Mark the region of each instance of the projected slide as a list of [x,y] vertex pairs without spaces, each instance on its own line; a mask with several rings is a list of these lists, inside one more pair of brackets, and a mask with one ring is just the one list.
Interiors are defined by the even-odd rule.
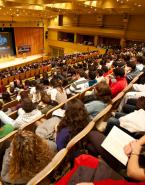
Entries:
[[0,54],[1,56],[10,55],[14,55],[13,49],[12,36],[11,32],[0,32]]

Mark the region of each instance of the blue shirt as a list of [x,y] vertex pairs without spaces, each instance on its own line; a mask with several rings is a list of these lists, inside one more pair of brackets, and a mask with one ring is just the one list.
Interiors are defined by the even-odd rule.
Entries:
[[95,79],[93,80],[91,80],[87,83],[89,83],[89,87],[92,86],[97,83],[97,80]]
[[85,108],[86,108],[89,114],[90,115],[94,117],[100,112],[108,105],[102,101],[96,100],[90,102],[86,104],[85,103]]
[[70,134],[69,129],[70,128],[66,127],[62,129],[61,130],[58,134],[57,132],[56,141],[56,143],[58,151],[66,147],[66,146],[70,139]]

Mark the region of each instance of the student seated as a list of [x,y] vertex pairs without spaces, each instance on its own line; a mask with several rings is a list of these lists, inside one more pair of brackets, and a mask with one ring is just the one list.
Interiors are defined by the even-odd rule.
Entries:
[[97,83],[96,76],[96,71],[89,71],[89,80],[88,84],[89,82],[89,87],[92,86]]
[[22,108],[19,109],[18,112],[19,115],[18,116],[16,119],[15,121],[14,119],[14,127],[16,128],[20,128],[31,122],[37,118],[41,115],[41,111],[40,111],[36,109],[35,108],[33,102],[32,103],[31,99],[27,98],[23,100],[21,104]]
[[45,114],[54,107],[49,95],[48,96],[46,92],[42,92],[44,93],[41,93],[41,100],[37,107],[38,109],[39,110],[40,110],[42,114]]
[[90,121],[89,116],[86,109],[85,108],[84,104],[78,99],[74,99],[70,101],[66,104],[66,110],[65,115],[59,124],[57,128],[57,134],[56,139],[57,149],[60,150],[65,147],[66,147],[67,143],[76,135],[86,127],[89,122]]
[[0,117],[1,121],[5,124],[10,124],[15,128],[20,128],[31,122],[36,119],[41,115],[41,112],[39,110],[35,109],[33,102],[29,98],[25,98],[22,102],[21,105],[23,107],[18,110],[18,117],[14,120],[4,113],[4,112],[0,110]]
[[137,70],[138,68],[141,72],[143,70],[144,66],[145,60],[143,56],[137,56],[136,59],[136,64]]
[[[118,180],[124,179],[118,173],[113,170],[101,159],[96,158],[90,155],[84,154],[81,155],[75,158],[74,164],[72,169],[64,176],[57,182],[56,181],[55,185],[69,185],[67,184],[77,185],[80,183],[80,184],[85,185],[85,184],[87,185],[87,183],[81,183],[79,182],[85,182],[100,181],[106,179],[110,179],[108,178],[115,180],[115,179]],[[105,184],[103,185],[107,185],[109,184]],[[92,185],[92,183],[90,184]],[[88,184],[89,185],[89,182]]]
[[32,102],[36,104],[38,104],[40,102],[41,98],[41,94],[43,91],[43,86],[40,84],[36,84],[34,91],[30,91],[30,93],[32,96]]
[[136,66],[136,62],[134,58],[133,58],[129,61],[127,61],[127,66],[128,70],[127,68],[128,71],[126,75],[126,78],[128,83],[132,81],[134,77],[135,78],[140,72],[140,71]]
[[137,99],[128,99],[127,101],[123,106],[122,111],[127,114],[136,111],[134,110],[138,110],[142,108],[142,103],[144,103],[144,101],[145,97],[140,97]]
[[67,95],[64,88],[62,86],[62,82],[59,80],[55,78],[51,79],[50,83],[52,87],[51,91],[50,89],[51,95],[51,100],[57,102],[58,104],[63,103],[67,100]]
[[[145,136],[143,136],[138,140],[131,141],[129,144],[124,147],[124,152],[128,157],[129,155],[128,161],[127,168],[123,165],[102,147],[101,145],[105,138],[105,136],[101,133],[97,131],[91,131],[88,135],[88,141],[91,147],[90,148],[91,154],[92,152],[95,156],[100,155],[108,164],[110,166],[115,170],[116,168],[116,171],[123,169],[125,169],[127,170],[125,175],[127,175],[127,177],[131,178],[131,181],[134,182],[133,185],[135,184],[136,181],[143,181],[143,183],[136,183],[137,184],[141,184],[143,185],[145,180],[145,175],[144,171],[145,167],[145,162],[144,164],[145,158]],[[126,184],[130,184],[123,180],[124,181],[118,182],[120,181],[112,181],[112,184],[110,181],[110,184],[114,185],[119,183],[119,184],[123,185]],[[108,184],[107,183],[108,179],[106,182],[104,180],[104,184]],[[93,183],[96,184],[98,183]]]
[[110,77],[109,81],[109,85],[111,89],[112,95],[114,97],[118,94],[127,86],[127,82],[125,76],[125,72],[124,68],[118,67],[119,68],[115,68],[113,71],[113,72],[115,79],[113,78],[112,80]]
[[141,101],[138,102],[137,107],[138,105],[137,109],[139,110],[134,110],[136,111],[130,113],[126,115],[120,114],[118,111],[115,116],[116,117],[113,117],[109,118],[107,122],[107,126],[105,132],[106,136],[108,134],[114,125],[115,125],[120,128],[124,130],[124,129],[130,132],[131,133],[137,132],[140,131],[145,131],[145,121],[144,123],[145,115],[145,98],[142,98]]
[[101,82],[97,84],[95,90],[96,88],[96,92],[93,93],[96,93],[95,96],[91,95],[89,95],[94,97],[94,99],[86,103],[85,102],[85,106],[89,114],[90,115],[94,117],[95,116],[105,108],[111,101],[111,96],[112,96],[110,88],[106,82],[104,81],[105,82]]
[[9,102],[12,101],[12,100],[8,91],[4,91],[6,92],[2,93],[2,99],[4,104]]
[[54,154],[50,151],[49,146],[46,140],[43,139],[33,133],[29,131],[18,131],[20,132],[16,133],[11,143],[9,148],[6,151],[3,160],[1,175],[2,180],[4,183],[17,184],[25,184],[39,172],[50,162]]
[[7,115],[11,113],[12,111],[12,109],[10,108],[5,108],[3,103],[4,102],[0,101],[0,110],[7,114]]
[[76,74],[75,78],[77,80],[73,82],[67,90],[67,94],[75,95],[75,94],[83,92],[88,86],[88,81],[85,77],[86,75],[84,71],[82,70],[78,70],[77,69]]
[[59,109],[55,110],[52,114],[52,117],[49,119],[44,121],[43,123],[39,124],[37,128],[36,129],[35,133],[39,136],[43,138],[47,139],[48,142],[50,147],[53,151],[57,151],[56,140],[57,127],[64,116],[65,114],[65,110],[61,109]]
[[[129,91],[131,92],[127,92],[124,96],[120,103],[120,104],[118,108],[118,112],[119,110],[121,112],[123,107],[127,102],[129,99],[137,99],[141,97],[145,97],[145,91],[140,91],[142,92],[137,91],[139,92],[133,91]],[[136,85],[138,84],[133,84]]]

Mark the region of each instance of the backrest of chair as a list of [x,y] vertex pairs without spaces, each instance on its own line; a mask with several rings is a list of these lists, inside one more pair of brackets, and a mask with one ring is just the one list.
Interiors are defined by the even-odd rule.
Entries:
[[15,80],[19,80],[19,74],[16,74],[14,77]]
[[48,68],[47,71],[50,72],[52,68],[51,63],[49,66],[48,64]]
[[35,127],[35,122],[40,120],[46,116],[43,114],[41,115],[32,121],[26,124],[24,125],[26,126],[21,127],[21,129],[30,130],[32,130],[33,132],[33,130],[36,126]]
[[66,103],[75,98],[78,98],[79,96],[79,94],[77,94],[68,99],[63,103],[61,103],[50,110],[46,113],[46,118],[49,119],[52,115],[53,111],[54,111],[58,109],[63,107]]
[[133,84],[131,83],[129,83],[127,87],[122,91],[125,93],[127,92],[132,88]]
[[17,106],[18,102],[19,104],[18,100],[14,100],[12,101],[7,103],[3,105],[3,108],[7,108],[5,109],[10,108],[16,106]]
[[134,78],[130,83],[134,84],[135,83],[136,83],[139,78],[144,72],[142,72]]
[[111,111],[112,105],[113,104],[109,104],[108,106],[99,113],[93,118],[93,121],[96,123],[98,121],[104,116]]
[[54,111],[60,108],[65,104],[63,103],[62,103],[58,105],[53,108],[46,113],[46,118],[49,119],[52,115],[53,111]]
[[[45,178],[55,169],[56,169],[63,160],[67,154],[68,150],[65,148],[61,150],[53,157],[53,158],[51,162],[41,171],[34,176],[27,184],[28,185],[35,185],[39,183],[40,182]],[[48,183],[49,185],[49,182]]]
[[14,81],[14,76],[11,76],[9,77],[8,78],[9,83]]
[[31,74],[30,70],[25,72],[26,78],[27,79],[31,77]]
[[89,124],[88,122],[88,125],[79,133],[73,138],[70,140],[66,147],[69,151],[76,143],[77,143],[87,135],[93,128],[95,124],[94,120],[93,122],[92,120]]
[[2,82],[4,86],[8,85],[9,81],[8,83],[8,78],[4,78],[3,77]]
[[48,70],[48,66],[44,66],[43,68],[43,72],[47,72]]
[[20,80],[24,80],[26,75],[25,76],[25,71],[24,73],[20,73]]
[[116,110],[120,103],[125,94],[125,92],[123,91],[121,92],[120,92],[117,96],[112,99],[113,110],[114,108]]
[[17,110],[9,114],[9,117],[15,120],[18,116],[18,114]]
[[79,93],[67,99],[65,103],[64,104],[76,98],[79,98],[80,94]]
[[117,95],[117,96],[112,99],[112,104],[113,104],[119,100],[124,96],[125,92],[123,91],[121,92]]
[[30,72],[31,75],[29,76],[34,77],[35,73],[35,69],[31,69]]
[[20,75],[18,74],[17,73],[14,77],[15,80],[19,80],[20,79]]
[[38,68],[36,69],[35,70],[35,75],[39,75],[39,73],[40,73]]
[[83,99],[87,91],[92,91],[94,89],[95,85],[93,86],[91,86],[86,89],[81,93],[80,92],[79,98],[82,99]]
[[43,72],[43,68],[41,67],[39,69],[41,75]]
[[15,130],[11,132],[4,137],[0,139],[0,145],[1,147],[3,143],[9,140],[12,140],[14,136],[14,135],[19,131]]

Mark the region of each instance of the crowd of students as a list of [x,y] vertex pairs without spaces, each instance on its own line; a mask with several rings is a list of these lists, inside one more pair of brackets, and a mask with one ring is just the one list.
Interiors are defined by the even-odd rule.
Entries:
[[[121,92],[128,84],[132,79],[143,71],[145,62],[144,53],[140,48],[126,48],[122,50],[107,51],[105,54],[101,55],[97,52],[93,52],[73,55],[62,58],[58,58],[47,61],[45,64],[51,64],[55,68],[50,78],[47,73],[44,73],[41,79],[38,74],[33,81],[25,80],[24,83],[18,80],[11,83],[9,89],[1,86],[1,94],[8,94],[6,99],[16,92],[16,98],[20,103],[12,109],[18,110],[18,116],[14,121],[3,108],[4,98],[1,104],[0,117],[0,139],[15,129],[19,129],[8,148],[1,151],[1,157],[5,153],[3,159],[1,175],[2,180],[6,183],[19,184],[25,184],[48,164],[56,152],[66,147],[67,143],[77,134],[87,126],[89,122],[111,102],[111,99]],[[114,125],[115,125],[131,135],[139,131],[145,131],[144,121],[145,115],[144,103],[145,99],[140,96],[144,96],[144,73],[139,80],[139,84],[134,84],[134,90],[138,89],[142,89],[142,94],[137,96],[133,95],[130,97],[126,94],[120,105],[120,112],[115,114],[113,112],[113,117],[108,120],[104,134],[97,131],[92,131],[88,136],[88,141],[90,145],[88,149],[91,155],[101,154],[109,165],[113,168],[120,165],[101,148],[101,143]],[[144,163],[139,163],[141,153],[144,161],[144,151],[141,146],[145,144],[144,136],[139,141],[129,144],[125,149],[125,153],[130,156],[127,170],[127,174],[133,179],[141,181],[145,181],[144,167]],[[87,88],[93,86],[92,90],[86,93],[82,100],[77,99],[73,99],[67,102],[62,109],[54,111],[51,118],[46,120],[41,120],[36,126],[35,133],[29,131],[21,130],[25,125],[45,114],[55,106],[61,103],[65,103],[68,98],[78,93],[84,92]],[[68,59],[76,60],[78,56],[80,60],[74,64],[68,64]],[[80,154],[79,147],[72,154],[74,158]],[[137,175],[131,169],[132,163],[135,166]],[[9,71],[8,70],[1,72],[1,76]],[[118,165],[112,165],[114,160]],[[39,64],[32,66],[37,68]],[[130,101],[132,97],[136,100]],[[64,88],[67,84],[71,84],[65,88]],[[26,67],[22,68],[23,72]],[[64,184],[61,180],[59,183]],[[106,178],[112,177],[108,175]],[[12,93],[11,88],[14,89]],[[96,179],[91,179],[95,181]]]

